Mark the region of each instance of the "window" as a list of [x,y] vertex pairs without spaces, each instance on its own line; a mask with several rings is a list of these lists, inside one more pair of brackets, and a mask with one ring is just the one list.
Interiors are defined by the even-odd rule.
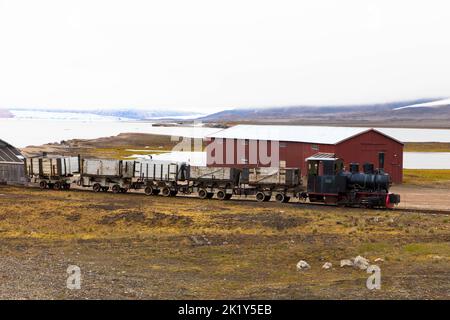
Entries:
[[312,150],[314,150],[318,151],[319,150],[319,146],[316,144],[312,144],[314,145],[311,145]]
[[385,153],[384,152],[380,152],[379,155],[379,167],[380,169],[384,169],[385,155]]

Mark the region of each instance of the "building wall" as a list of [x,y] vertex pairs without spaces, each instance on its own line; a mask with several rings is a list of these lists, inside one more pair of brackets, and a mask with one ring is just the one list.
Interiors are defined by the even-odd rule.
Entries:
[[25,183],[25,177],[24,166],[23,164],[19,164],[1,163],[0,161],[0,183],[13,184],[21,184]]
[[369,131],[340,143],[336,145],[336,155],[341,158],[344,159],[345,165],[348,169],[351,162],[355,162],[360,164],[360,170],[362,170],[362,165],[367,162],[373,163],[375,168],[379,168],[379,153],[384,153],[384,170],[391,175],[392,181],[395,183],[401,183],[403,178],[403,146],[402,144],[375,131]]
[[[258,140],[252,140],[245,142],[242,140],[233,139],[227,142],[224,140],[221,145],[216,143],[215,145],[217,150],[212,150],[214,139],[212,138],[206,149],[208,166],[212,166],[219,167],[223,166],[228,167],[261,167],[274,166],[266,162],[264,158],[259,158],[259,154],[271,156],[272,141]],[[294,142],[282,142],[278,142],[279,150],[279,161],[284,161],[287,167],[301,168],[302,172],[306,172],[306,165],[305,158],[320,152],[326,152],[335,153],[335,145],[318,144],[314,144]],[[249,151],[252,144],[256,144],[257,155],[257,159],[251,159]],[[262,144],[267,144],[267,150],[260,150]],[[236,151],[242,147],[242,153]],[[212,159],[216,159],[218,162],[213,163]],[[248,160],[248,163],[244,163],[243,159]],[[222,154],[220,157],[220,150],[222,150]]]
[[[354,137],[335,145],[303,143],[299,142],[279,142],[280,150],[279,161],[285,161],[287,167],[297,167],[301,169],[302,175],[306,175],[307,169],[305,159],[319,152],[334,153],[339,157],[344,159],[347,170],[351,162],[356,162],[360,163],[361,170],[364,163],[369,162],[374,164],[375,168],[379,168],[379,152],[385,153],[384,167],[385,171],[391,175],[394,183],[401,183],[403,176],[403,145],[396,141],[374,131],[370,131]],[[244,149],[246,159],[250,160],[249,151],[251,143],[259,144],[259,141],[249,141],[245,143],[241,140],[232,139],[228,144],[224,140],[221,147],[216,143],[217,149],[222,149],[222,157],[217,156],[211,146],[214,139],[211,139],[206,148],[207,154],[208,166],[224,166],[228,167],[232,166],[241,167],[271,166],[260,162],[261,159],[257,159],[257,163],[241,163],[237,154],[238,144]],[[213,156],[222,160],[222,164],[218,163],[211,163]],[[267,142],[268,148],[270,151],[271,141]]]

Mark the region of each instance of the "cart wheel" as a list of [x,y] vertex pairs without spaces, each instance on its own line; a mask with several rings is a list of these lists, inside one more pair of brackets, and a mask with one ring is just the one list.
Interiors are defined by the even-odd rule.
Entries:
[[277,193],[275,196],[275,200],[280,203],[286,202],[285,201],[285,194],[281,193]]
[[39,185],[41,189],[46,189],[47,187],[47,182],[45,181],[41,181]]
[[152,186],[147,186],[144,191],[147,196],[153,195],[154,194],[154,190]]
[[226,195],[228,195],[224,192],[226,191],[220,190],[219,190],[216,195],[218,196],[216,197],[220,200],[224,200],[226,199]]
[[115,194],[119,193],[121,189],[119,185],[114,185],[112,188],[112,192]]
[[93,190],[94,192],[98,192],[101,191],[102,188],[100,184],[99,183],[95,183],[93,186]]
[[257,192],[256,195],[256,199],[258,202],[262,202],[265,201],[266,196],[265,195],[263,192]]
[[162,195],[165,197],[169,197],[171,195],[171,191],[169,187],[163,187],[162,190]]
[[280,203],[285,203],[289,202],[290,199],[291,198],[287,196],[283,193],[277,193],[275,197],[275,200]]
[[204,189],[200,189],[199,188],[198,193],[199,198],[204,199],[206,199],[208,194],[206,190]]

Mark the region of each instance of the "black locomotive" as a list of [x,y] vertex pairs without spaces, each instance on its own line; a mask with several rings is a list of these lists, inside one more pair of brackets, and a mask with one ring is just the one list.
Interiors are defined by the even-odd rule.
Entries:
[[303,193],[303,198],[308,197],[311,202],[321,202],[325,203],[345,206],[382,207],[391,208],[400,202],[400,195],[391,193],[389,191],[391,184],[390,175],[386,173],[381,169],[375,170],[373,164],[367,163],[363,165],[363,172],[360,173],[359,164],[353,163],[350,166],[350,171],[346,171],[342,160],[337,158],[314,158],[312,157],[308,159],[308,170],[307,193]]

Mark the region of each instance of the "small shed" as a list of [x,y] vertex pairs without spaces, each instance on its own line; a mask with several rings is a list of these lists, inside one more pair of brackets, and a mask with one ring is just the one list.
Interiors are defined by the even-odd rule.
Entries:
[[[303,176],[307,175],[306,158],[321,153],[335,154],[339,158],[343,159],[345,167],[349,168],[350,163],[359,163],[362,167],[363,163],[372,163],[377,168],[383,169],[391,175],[393,183],[401,183],[403,176],[403,143],[373,128],[303,126],[262,125],[239,125],[219,131],[209,136],[209,141],[206,149],[207,153],[207,165],[212,166],[232,166],[245,167],[274,166],[267,162],[266,155],[273,158],[272,150],[277,150],[276,157],[280,166],[300,168]],[[257,152],[250,152],[256,148]]]
[[24,184],[26,181],[25,175],[24,158],[21,154],[16,148],[4,141],[0,139],[0,184]]

